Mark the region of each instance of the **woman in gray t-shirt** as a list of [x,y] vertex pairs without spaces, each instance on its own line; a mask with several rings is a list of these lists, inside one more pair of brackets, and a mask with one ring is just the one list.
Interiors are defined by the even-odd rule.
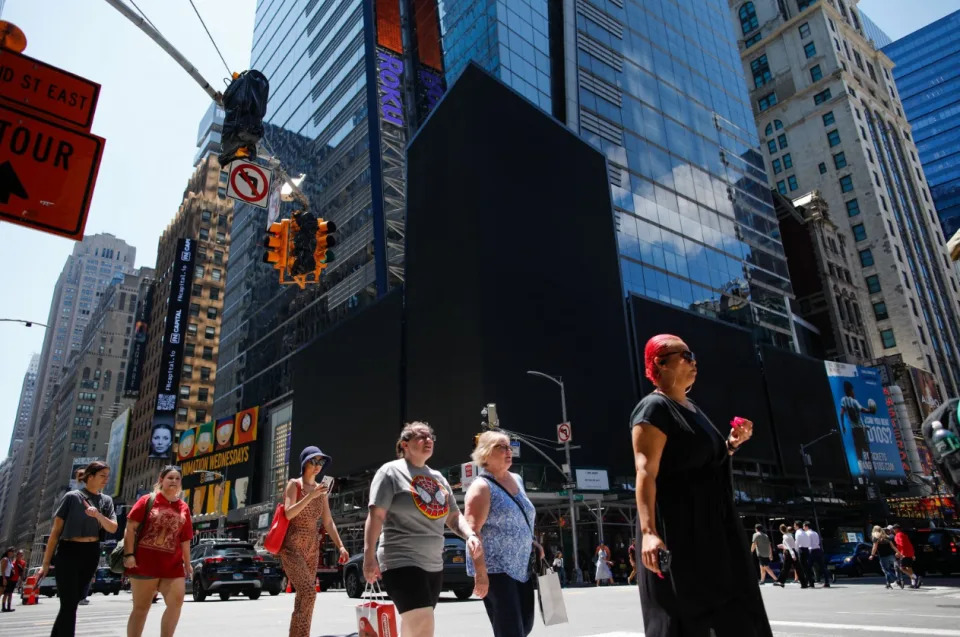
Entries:
[[479,538],[461,514],[450,486],[442,474],[429,468],[426,463],[433,453],[436,437],[431,426],[422,422],[414,422],[404,426],[396,445],[398,459],[383,465],[376,473],[371,485],[368,515],[365,526],[363,572],[367,583],[382,579],[383,585],[400,614],[401,634],[405,637],[434,637],[434,608],[439,598],[443,573],[443,540],[445,525],[467,540],[467,548],[475,558],[483,553]]

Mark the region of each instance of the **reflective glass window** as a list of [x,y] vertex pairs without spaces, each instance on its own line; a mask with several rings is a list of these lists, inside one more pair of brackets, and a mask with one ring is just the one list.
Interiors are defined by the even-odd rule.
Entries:
[[787,180],[790,191],[794,191],[798,189],[798,183],[797,179],[794,175],[790,175]]
[[859,256],[862,267],[869,267],[874,265],[874,259],[872,255],[872,251],[869,249],[866,249],[859,251]]
[[814,100],[816,106],[827,101],[832,97],[830,89],[828,88],[814,95]]
[[764,96],[758,100],[758,105],[760,112],[764,111],[777,104],[777,97],[775,92],[771,92]]
[[885,320],[889,318],[888,310],[884,301],[880,301],[873,304],[874,313],[877,320]]
[[781,181],[777,181],[777,188],[781,195],[787,195],[788,190],[787,192],[786,182],[783,180],[779,180]]
[[888,349],[891,348],[896,347],[896,340],[892,329],[887,329],[879,331],[884,348]]
[[863,224],[855,224],[851,229],[853,233],[855,240],[858,242],[866,240],[867,238],[865,227]]
[[811,32],[809,24],[805,22],[798,27],[798,30],[801,38],[809,37]]
[[780,150],[787,148],[788,146],[787,138],[785,134],[780,134],[777,139],[779,146]]
[[827,136],[829,144],[832,147],[838,145],[841,141],[840,136],[838,130],[834,129],[834,130],[828,132]]
[[786,170],[793,167],[792,158],[790,153],[787,153],[782,156],[783,166]]
[[871,275],[864,278],[867,286],[868,292],[872,294],[874,293],[878,293],[881,291],[881,287],[878,275]]
[[841,152],[833,155],[834,165],[835,163],[835,168],[839,169],[845,167],[847,164],[845,157],[845,152]]
[[814,65],[810,70],[811,81],[816,82],[822,79],[823,75],[820,65]]
[[822,116],[822,120],[825,127],[835,123],[835,119],[834,115],[832,111],[830,111]]
[[816,47],[814,42],[809,42],[804,47],[804,51],[806,58],[810,58],[816,55]]
[[822,174],[826,173],[827,169],[827,167],[825,163],[822,162],[818,164],[818,168],[821,175]]
[[779,159],[775,159],[772,163],[773,170],[775,174],[779,174],[782,170],[781,160]]
[[860,211],[859,205],[857,199],[852,199],[846,202],[846,206],[849,217],[853,217],[859,215]]

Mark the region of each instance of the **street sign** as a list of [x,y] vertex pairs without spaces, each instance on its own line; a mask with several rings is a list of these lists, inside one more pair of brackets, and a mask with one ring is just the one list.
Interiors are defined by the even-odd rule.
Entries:
[[43,114],[45,119],[53,119],[59,123],[81,128],[85,133],[90,131],[100,90],[99,84],[27,56],[7,50],[0,49],[0,96],[23,107]]
[[82,237],[105,142],[102,138],[50,121],[16,108],[0,103],[0,218],[18,224],[78,240]]
[[231,198],[263,208],[267,208],[270,186],[271,172],[254,163],[237,160],[230,164],[227,194]]
[[576,482],[566,482],[562,484],[563,489],[574,489],[578,486]]
[[568,442],[572,440],[572,428],[570,423],[562,423],[557,425],[557,437],[558,443],[564,443]]
[[[574,501],[578,502],[582,502],[585,497],[581,494],[574,494]],[[565,490],[561,491],[557,491],[557,495],[563,497],[569,497],[569,492]]]
[[511,440],[510,442],[512,453],[512,457],[517,458],[521,457],[521,444],[519,440]]

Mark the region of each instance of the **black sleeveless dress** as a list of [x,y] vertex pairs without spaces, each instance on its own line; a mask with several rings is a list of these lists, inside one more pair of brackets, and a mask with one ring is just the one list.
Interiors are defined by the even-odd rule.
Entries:
[[772,637],[749,549],[749,542],[734,506],[731,457],[726,453],[725,442],[728,429],[717,427],[697,408],[694,412],[658,393],[651,393],[638,404],[631,417],[631,428],[642,423],[656,427],[667,436],[656,482],[656,526],[672,557],[671,569],[663,580],[638,564],[638,581],[646,637]]

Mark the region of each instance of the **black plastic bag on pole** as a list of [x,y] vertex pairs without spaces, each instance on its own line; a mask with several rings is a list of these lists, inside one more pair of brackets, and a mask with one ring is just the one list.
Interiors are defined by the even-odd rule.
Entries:
[[237,75],[223,93],[222,101],[225,112],[222,135],[221,152],[218,159],[222,167],[239,158],[253,160],[257,155],[256,147],[264,133],[263,119],[266,114],[269,91],[269,82],[261,72],[251,69]]

